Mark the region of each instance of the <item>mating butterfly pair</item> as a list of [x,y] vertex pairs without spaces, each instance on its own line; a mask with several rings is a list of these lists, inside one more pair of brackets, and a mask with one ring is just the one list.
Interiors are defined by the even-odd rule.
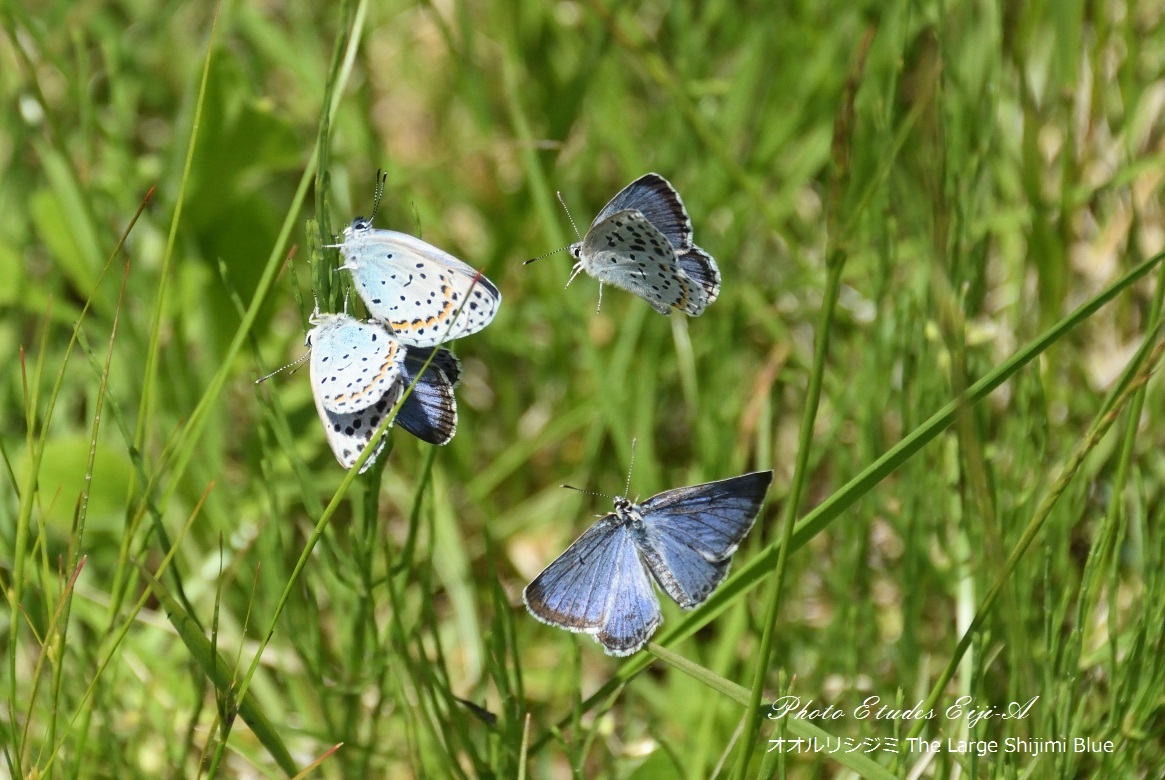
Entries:
[[[314,399],[328,442],[341,465],[350,469],[387,413],[409,392],[394,421],[407,431],[432,444],[446,444],[456,432],[457,414],[453,390],[460,376],[460,362],[440,343],[478,332],[492,321],[502,298],[496,286],[466,263],[414,236],[371,227],[383,190],[383,179],[379,178],[371,218],[356,217],[343,233],[339,248],[357,291],[373,320],[366,323],[344,314],[314,314],[307,342],[311,347],[311,380]],[[383,440],[365,462],[364,471],[375,461],[383,447]]]

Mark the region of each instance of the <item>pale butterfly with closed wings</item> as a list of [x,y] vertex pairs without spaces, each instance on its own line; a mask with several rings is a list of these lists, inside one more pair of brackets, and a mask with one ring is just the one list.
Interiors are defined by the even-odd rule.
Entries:
[[540,621],[572,631],[591,634],[610,656],[628,656],[643,647],[662,621],[660,605],[652,585],[652,580],[685,610],[702,604],[727,574],[734,552],[754,523],[774,473],[762,471],[723,480],[665,491],[640,503],[616,496],[614,513],[606,515],[585,532],[524,589],[523,600],[531,614]]
[[[362,322],[346,314],[320,313],[317,308],[310,320],[312,326],[305,343],[311,348],[310,376],[314,400],[330,447],[342,466],[350,470],[387,413],[400,401],[403,392],[412,386],[394,421],[408,432],[429,443],[445,444],[453,437],[458,421],[453,389],[459,378],[461,366],[456,357],[444,349],[407,349],[378,322]],[[385,445],[382,439],[361,469],[361,474],[375,462]],[[425,365],[431,352],[433,357],[426,369]]]
[[341,243],[328,246],[338,247],[345,261],[341,268],[351,273],[355,288],[371,316],[387,325],[401,343],[409,346],[430,347],[480,331],[492,321],[502,300],[498,288],[480,272],[444,251],[416,237],[396,231],[372,228],[372,224],[382,196],[384,178],[378,173],[372,216],[366,219],[358,216],[343,230]]
[[626,186],[599,212],[585,235],[568,247],[576,261],[567,285],[583,270],[600,281],[600,302],[603,283],[611,284],[643,298],[659,313],[667,315],[675,308],[697,317],[719,296],[721,280],[719,269],[711,256],[693,243],[691,221],[678,193],[663,176],[649,172]]

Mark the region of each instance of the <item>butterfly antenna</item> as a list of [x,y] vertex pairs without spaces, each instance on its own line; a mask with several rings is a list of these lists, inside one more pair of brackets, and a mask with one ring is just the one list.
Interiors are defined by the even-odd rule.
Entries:
[[[583,240],[570,212],[560,191],[556,193],[558,199],[566,212],[573,229],[579,241]],[[531,263],[562,251],[567,248],[563,247],[543,254],[525,261],[523,264],[527,265]],[[571,278],[573,281],[573,274]]]
[[562,488],[570,489],[588,495],[610,499],[611,497],[604,494],[575,487],[570,485],[562,484]]
[[630,487],[631,475],[634,463],[636,440],[634,437],[631,444],[631,450],[630,461],[626,485],[625,488],[624,496],[628,496]]
[[536,261],[552,255],[562,251],[566,248],[564,247],[543,254],[533,258],[527,260],[523,262],[523,265],[527,265]]
[[372,209],[369,219],[370,226],[374,221],[380,205],[385,189],[387,177],[387,173],[378,168],[374,188],[374,197]]
[[286,370],[298,367],[301,364],[310,356],[310,349],[308,352],[296,360],[256,380],[255,379],[255,384],[260,384],[273,376]]
[[578,230],[575,222],[570,212],[560,191],[556,192],[557,197],[567,214],[569,220],[575,233],[577,238],[581,241],[582,237]]

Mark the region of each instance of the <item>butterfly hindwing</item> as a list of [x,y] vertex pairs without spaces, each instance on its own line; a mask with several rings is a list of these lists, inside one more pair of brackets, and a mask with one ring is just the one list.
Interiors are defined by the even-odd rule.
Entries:
[[612,596],[608,603],[606,621],[595,637],[609,655],[626,656],[636,652],[643,647],[662,621],[660,605],[646,568],[632,539],[631,544],[626,544],[619,550],[619,562]]
[[[399,383],[372,405],[352,413],[339,414],[325,408],[319,396],[315,398],[317,411],[324,426],[326,439],[339,463],[346,469],[351,469],[383,419],[399,398],[401,387]],[[360,473],[367,471],[383,451],[387,437],[381,439],[374,451],[365,462]]]
[[684,609],[691,609],[701,604],[726,576],[732,559],[719,560],[710,559],[701,554],[700,550],[688,546],[681,538],[669,533],[654,533],[649,529],[643,529],[640,538],[640,550],[654,579],[664,591]]
[[662,620],[658,601],[630,530],[622,519],[613,514],[599,520],[529,584],[522,594],[528,610],[540,621],[572,631],[592,634],[609,654],[622,656],[632,653],[642,647]]
[[692,245],[688,250],[677,254],[677,261],[681,269],[685,274],[703,287],[706,297],[706,305],[713,303],[718,297],[721,287],[721,277],[718,267],[712,257],[699,247]]
[[753,525],[772,479],[772,471],[763,471],[709,483],[665,491],[645,501],[638,507],[643,519],[643,527],[641,551],[654,576],[664,590],[682,607],[689,609],[702,603],[727,574],[733,553]]
[[491,322],[500,303],[501,295],[494,284],[466,263],[416,237],[395,231],[373,229],[367,220],[358,217],[344,232],[340,250],[345,260],[341,267],[350,271],[357,291],[371,315],[387,324],[401,342],[410,346],[429,347],[479,331]]
[[405,431],[430,444],[443,445],[453,439],[457,426],[457,409],[454,394],[454,387],[460,375],[460,361],[446,349],[437,349],[427,369],[424,365],[433,349],[414,348],[409,350],[403,363],[401,385],[406,388],[416,382],[411,392],[402,404],[395,421]]

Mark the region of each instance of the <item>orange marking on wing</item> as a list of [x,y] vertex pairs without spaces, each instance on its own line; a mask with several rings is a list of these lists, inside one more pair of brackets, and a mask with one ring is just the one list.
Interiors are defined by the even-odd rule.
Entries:
[[340,394],[335,397],[337,401],[342,401],[361,398],[367,396],[372,388],[382,379],[393,371],[397,370],[396,365],[396,356],[400,348],[398,344],[392,344],[388,352],[384,361],[377,372],[364,390],[358,391],[348,394]]
[[390,321],[390,324],[394,330],[401,331],[408,331],[413,329],[417,324],[421,324],[426,327],[430,327],[446,321],[447,316],[455,309],[452,300],[448,300],[438,314],[427,318],[420,318],[408,320]]

